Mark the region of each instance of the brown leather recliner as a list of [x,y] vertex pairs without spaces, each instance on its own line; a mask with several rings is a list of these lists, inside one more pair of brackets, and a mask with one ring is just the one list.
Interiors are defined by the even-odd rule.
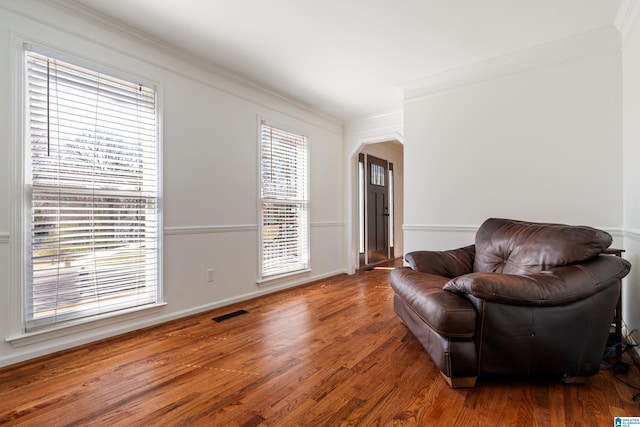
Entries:
[[556,376],[567,382],[581,382],[599,371],[623,278],[630,272],[631,263],[620,257],[601,254],[613,242],[609,233],[589,227],[527,222],[492,218],[484,222],[477,232],[474,245],[447,251],[418,251],[407,254],[405,258],[409,266],[396,269],[391,273],[395,312],[424,347],[452,387],[473,387],[479,374],[503,374],[533,376]]

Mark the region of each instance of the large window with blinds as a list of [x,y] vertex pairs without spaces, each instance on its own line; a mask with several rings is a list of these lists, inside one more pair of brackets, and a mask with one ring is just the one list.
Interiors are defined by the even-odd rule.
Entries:
[[261,120],[260,127],[260,196],[261,210],[260,233],[260,270],[261,280],[309,270],[309,241],[308,186],[307,139],[303,134],[290,131]]
[[160,303],[160,212],[159,147],[155,89],[151,86],[110,76],[35,52],[27,46],[25,53],[25,95],[26,117],[24,168],[25,192],[25,267],[23,296],[25,332],[136,310]]

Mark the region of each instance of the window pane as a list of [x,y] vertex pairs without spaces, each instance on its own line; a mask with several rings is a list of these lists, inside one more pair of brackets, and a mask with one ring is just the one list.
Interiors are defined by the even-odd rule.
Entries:
[[25,285],[25,323],[27,331],[43,326],[157,303],[159,294],[159,172],[155,95],[154,89],[124,81],[31,52],[26,52],[29,163],[27,167],[30,172],[28,191],[30,203],[28,254],[30,277]]
[[293,133],[262,123],[261,128],[261,145],[260,168],[261,186],[260,191],[262,211],[261,233],[261,274],[263,278],[283,274],[304,270],[309,267],[308,236],[309,232],[307,203],[307,155],[306,138],[302,135]]

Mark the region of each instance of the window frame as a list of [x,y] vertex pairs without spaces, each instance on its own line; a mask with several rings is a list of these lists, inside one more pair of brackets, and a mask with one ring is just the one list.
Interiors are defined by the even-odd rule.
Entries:
[[[258,219],[258,262],[257,281],[258,285],[264,285],[294,276],[311,273],[311,234],[310,211],[310,163],[309,159],[310,155],[310,146],[308,134],[294,127],[262,116],[258,116],[257,123],[257,197]],[[304,226],[302,231],[303,235],[299,238],[303,240],[301,248],[304,253],[304,259],[301,263],[301,268],[270,274],[264,274],[264,247],[265,243],[264,238],[265,210],[262,205],[264,201],[262,195],[263,184],[262,167],[263,144],[262,139],[262,133],[263,125],[277,129],[283,132],[301,136],[304,140],[305,159],[304,160],[304,191],[305,197],[302,203],[304,206],[303,218]]]
[[[10,334],[6,339],[14,345],[18,346],[58,336],[57,331],[73,328],[86,329],[87,325],[99,326],[99,322],[108,324],[113,322],[112,318],[124,319],[126,315],[135,316],[137,312],[155,309],[164,305],[162,266],[163,240],[162,126],[162,86],[157,82],[104,64],[77,53],[71,53],[12,34],[14,49],[12,69],[14,74],[12,97],[15,104],[12,137],[15,142],[13,146],[11,175],[14,182],[11,199],[15,202],[12,211],[12,235],[16,237],[11,239],[11,267],[10,276],[14,285],[10,287],[9,296],[12,303]],[[29,129],[29,107],[26,56],[29,51],[79,66],[88,70],[131,82],[135,82],[154,89],[156,110],[155,115],[155,126],[156,134],[155,143],[157,178],[157,221],[154,253],[157,261],[154,267],[155,285],[155,301],[152,303],[65,321],[28,328],[26,297],[32,283],[31,252],[31,223],[29,219],[31,211],[31,174],[30,157],[31,143]]]

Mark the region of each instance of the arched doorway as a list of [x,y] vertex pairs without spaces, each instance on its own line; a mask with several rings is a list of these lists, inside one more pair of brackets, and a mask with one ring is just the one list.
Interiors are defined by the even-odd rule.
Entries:
[[357,155],[357,189],[356,193],[357,201],[357,268],[361,268],[390,260],[402,255],[403,241],[402,231],[403,215],[403,166],[404,148],[403,144],[396,140],[387,141],[362,145]]

